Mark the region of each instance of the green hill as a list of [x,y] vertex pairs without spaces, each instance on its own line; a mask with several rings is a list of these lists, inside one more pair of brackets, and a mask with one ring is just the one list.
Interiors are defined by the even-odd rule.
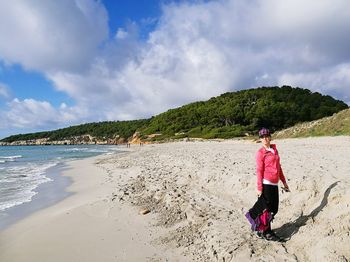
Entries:
[[348,107],[344,102],[336,100],[329,96],[325,96],[318,93],[313,93],[309,90],[285,86],[281,87],[264,87],[223,94],[204,102],[197,102],[186,105],[176,109],[172,109],[166,112],[153,117],[147,127],[141,130],[141,133],[145,135],[155,133],[163,134],[157,139],[187,137],[218,138],[227,138],[243,136],[247,133],[252,135],[261,127],[268,127],[273,131],[280,130],[284,128],[292,126],[300,122],[310,121],[331,115]]
[[330,116],[349,107],[343,102],[310,90],[284,86],[282,87],[263,87],[226,93],[208,100],[189,104],[160,114],[149,119],[128,121],[89,123],[51,131],[16,135],[5,138],[0,141],[7,142],[45,138],[51,141],[69,139],[75,136],[91,135],[100,139],[108,139],[117,137],[130,138],[137,130],[142,140],[152,140],[175,139],[187,137],[210,138],[230,138],[243,136],[249,134],[255,134],[258,129],[263,126],[275,131],[290,127],[298,123],[319,119],[326,116]]
[[87,134],[102,140],[107,139],[113,138],[117,136],[125,138],[132,136],[137,129],[148,124],[149,120],[120,121],[112,122],[114,121],[104,122],[83,124],[60,129],[52,131],[40,132],[34,133],[22,134],[10,136],[1,140],[3,142],[10,142],[22,140],[31,140],[38,139],[47,138],[51,141],[55,141],[59,140],[70,139],[73,137],[87,135]]
[[327,136],[346,135],[350,135],[350,109],[346,109],[337,113],[332,116],[309,122],[303,123],[298,124],[292,127],[279,131],[274,134],[274,138],[293,138],[298,137],[321,136]]

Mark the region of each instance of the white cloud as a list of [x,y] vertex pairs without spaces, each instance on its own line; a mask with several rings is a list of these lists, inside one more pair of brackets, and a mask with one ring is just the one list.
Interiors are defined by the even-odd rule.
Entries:
[[323,93],[332,93],[338,97],[341,97],[344,102],[350,104],[350,94],[349,90],[350,84],[350,63],[337,65],[331,68],[326,68],[321,70],[317,72],[301,73],[287,73],[280,76],[279,81],[280,85],[284,84],[288,84],[294,86],[307,86],[311,89]]
[[10,95],[9,89],[8,86],[2,83],[0,83],[0,97],[8,98]]
[[[20,63],[27,68],[41,71],[53,82],[56,89],[64,92],[74,99],[77,105],[69,110],[76,110],[75,118],[87,121],[123,119],[146,117],[192,101],[204,100],[224,92],[265,85],[295,85],[335,96],[339,99],[350,101],[349,75],[350,53],[348,46],[350,39],[350,8],[347,0],[258,0],[252,1],[236,0],[203,1],[165,5],[156,27],[145,42],[139,41],[137,24],[131,22],[124,28],[119,28],[112,39],[106,41],[107,31],[107,14],[100,2],[92,1],[66,1],[37,2],[15,1],[6,8],[0,8],[0,34],[9,36],[7,40],[0,43],[0,57],[13,63]],[[52,109],[52,114],[61,115],[68,110],[64,105],[57,109]]]
[[80,70],[89,64],[90,60],[94,58],[98,47],[107,37],[108,33],[107,18],[107,14],[105,9],[100,2],[91,0],[86,1],[80,0],[43,1],[37,0],[31,1],[20,0],[16,1],[1,1],[0,6],[0,35],[4,36],[0,42],[0,58],[10,63],[18,63],[29,69],[34,69],[43,72],[62,70]]
[[[66,92],[74,91],[82,95],[81,85],[90,92],[86,95],[86,101],[91,101],[90,97],[97,97],[94,102],[105,100],[105,106],[111,105],[108,111],[112,111],[115,118],[125,115],[139,117],[161,112],[169,108],[218,95],[227,91],[264,85],[277,85],[286,73],[317,72],[323,67],[325,75],[329,67],[345,61],[349,55],[347,49],[339,56],[332,46],[327,51],[325,42],[317,43],[321,39],[328,40],[323,34],[335,36],[331,41],[341,46],[345,44],[347,28],[335,33],[334,28],[350,21],[350,16],[343,12],[337,19],[333,19],[333,14],[348,7],[346,1],[338,1],[334,7],[332,1],[323,1],[323,5],[311,0],[306,4],[300,1],[286,1],[285,5],[277,1],[217,1],[197,4],[173,4],[165,7],[164,12],[155,31],[151,33],[147,43],[137,50],[135,57],[130,57],[122,67],[115,68],[99,62],[97,71],[95,63],[87,77],[74,76],[80,79],[75,88],[65,88]],[[311,85],[309,81],[301,85],[331,94],[333,90],[339,88],[335,86],[331,89],[326,89],[324,85],[316,87],[316,82]],[[57,78],[53,78],[58,87],[67,76],[62,75],[59,82]],[[100,62],[108,58],[100,56]],[[115,101],[115,106],[109,100]],[[289,10],[285,17],[286,9]],[[95,94],[97,90],[100,96]]]
[[124,39],[128,36],[128,32],[126,32],[123,28],[119,28],[117,31],[116,36],[114,36],[118,39]]
[[33,99],[29,99],[19,100],[17,97],[7,104],[8,110],[1,114],[1,121],[0,128],[26,128],[41,127],[54,126],[61,125],[65,123],[74,122],[78,116],[73,108],[62,107],[58,110],[53,107],[49,102],[45,101],[38,101]]

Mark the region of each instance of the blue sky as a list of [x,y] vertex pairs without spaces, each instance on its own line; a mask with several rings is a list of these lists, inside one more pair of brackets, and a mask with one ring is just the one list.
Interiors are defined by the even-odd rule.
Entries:
[[135,22],[140,25],[141,37],[146,40],[149,32],[154,28],[159,17],[161,13],[161,6],[170,1],[148,0],[129,0],[131,1],[122,0],[112,1],[104,0],[103,3],[107,10],[109,18],[109,23],[108,23],[111,35],[113,38],[113,32],[115,32],[120,28],[125,27],[126,24],[133,22]]
[[350,39],[350,7],[347,0],[284,0],[246,0],[185,1],[127,0],[103,1],[87,0],[35,1],[18,0],[0,2],[0,138],[13,134],[50,130],[82,123],[109,120],[124,120],[144,118],[190,102],[208,99],[226,92],[261,86],[288,85],[302,87],[325,94],[350,103],[350,53],[348,46]]

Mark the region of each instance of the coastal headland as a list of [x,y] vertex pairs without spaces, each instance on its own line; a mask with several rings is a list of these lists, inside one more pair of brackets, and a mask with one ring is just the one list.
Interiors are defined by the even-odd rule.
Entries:
[[275,231],[286,239],[285,243],[268,242],[253,235],[243,213],[252,206],[256,199],[255,153],[261,145],[254,142],[238,140],[181,142],[133,146],[125,152],[71,162],[69,170],[64,171],[64,175],[72,178],[73,184],[66,190],[75,194],[52,206],[39,211],[0,232],[0,261],[262,261],[350,261],[350,252],[348,245],[350,238],[350,183],[348,177],[350,170],[350,138],[346,136],[275,140],[280,153],[282,166],[292,193],[280,193],[280,208],[272,226]]

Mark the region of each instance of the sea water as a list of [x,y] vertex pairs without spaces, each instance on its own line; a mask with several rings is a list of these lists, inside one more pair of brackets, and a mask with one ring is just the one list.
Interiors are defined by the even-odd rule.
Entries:
[[51,181],[55,178],[50,177],[47,172],[56,166],[66,161],[94,156],[105,153],[110,154],[119,150],[117,146],[101,145],[83,145],[55,146],[0,146],[0,212],[25,203],[30,202],[37,193],[36,189],[42,184]]

